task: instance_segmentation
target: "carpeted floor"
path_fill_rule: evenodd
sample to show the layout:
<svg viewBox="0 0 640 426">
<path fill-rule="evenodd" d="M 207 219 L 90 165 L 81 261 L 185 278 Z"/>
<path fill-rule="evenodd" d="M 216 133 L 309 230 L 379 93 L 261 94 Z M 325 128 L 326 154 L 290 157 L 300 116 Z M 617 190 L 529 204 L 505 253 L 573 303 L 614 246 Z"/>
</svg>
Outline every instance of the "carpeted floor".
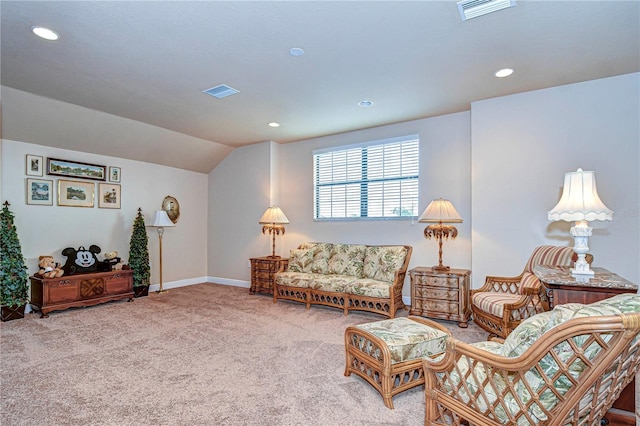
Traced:
<svg viewBox="0 0 640 426">
<path fill-rule="evenodd" d="M 153 294 L 130 303 L 123 301 L 53 313 L 41 320 L 39 313 L 28 314 L 25 319 L 0 324 L 1 348 L 1 424 L 5 426 L 39 424 L 64 425 L 166 425 L 189 424 L 222 425 L 422 425 L 424 420 L 423 386 L 395 396 L 393 411 L 385 407 L 379 394 L 361 378 L 344 376 L 344 329 L 350 325 L 384 319 L 379 315 L 354 312 L 345 317 L 340 310 L 315 306 L 308 310 L 301 304 L 287 301 L 274 304 L 268 295 L 248 295 L 248 289 L 210 284 L 175 288 L 162 295 Z M 469 329 L 459 329 L 455 323 L 443 321 L 459 339 L 470 342 L 486 339 L 486 334 L 471 323 Z"/>
</svg>

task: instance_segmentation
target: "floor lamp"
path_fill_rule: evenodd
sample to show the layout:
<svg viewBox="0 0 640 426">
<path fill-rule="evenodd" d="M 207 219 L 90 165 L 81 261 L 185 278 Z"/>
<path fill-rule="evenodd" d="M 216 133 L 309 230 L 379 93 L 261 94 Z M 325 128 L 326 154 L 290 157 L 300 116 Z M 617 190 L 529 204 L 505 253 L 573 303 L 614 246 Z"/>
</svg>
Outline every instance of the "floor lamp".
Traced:
<svg viewBox="0 0 640 426">
<path fill-rule="evenodd" d="M 163 257 L 162 254 L 162 242 L 164 230 L 165 227 L 174 227 L 175 225 L 170 219 L 166 211 L 164 210 L 160 210 L 155 212 L 152 227 L 156 227 L 158 232 L 159 240 L 159 258 L 160 262 L 159 267 L 159 289 L 157 293 L 160 294 L 167 292 L 163 288 L 163 282 L 162 273 L 163 269 L 162 262 Z"/>
</svg>

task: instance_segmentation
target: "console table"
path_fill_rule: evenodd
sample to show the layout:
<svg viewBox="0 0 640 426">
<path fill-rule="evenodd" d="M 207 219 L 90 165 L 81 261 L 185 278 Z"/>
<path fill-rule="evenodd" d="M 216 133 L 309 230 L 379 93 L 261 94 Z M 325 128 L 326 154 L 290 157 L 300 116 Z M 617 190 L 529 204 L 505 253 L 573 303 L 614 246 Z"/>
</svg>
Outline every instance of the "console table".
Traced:
<svg viewBox="0 0 640 426">
<path fill-rule="evenodd" d="M 29 303 L 41 312 L 41 317 L 48 317 L 49 312 L 57 310 L 63 310 L 73 307 L 83 307 L 126 298 L 132 301 L 134 296 L 133 287 L 133 270 L 117 270 L 117 271 L 77 274 L 48 279 L 34 276 L 30 276 L 31 286 L 31 299 Z"/>
<path fill-rule="evenodd" d="M 595 274 L 591 277 L 572 277 L 569 267 L 537 265 L 532 270 L 545 287 L 550 309 L 556 305 L 570 303 L 590 304 L 622 293 L 637 293 L 639 286 L 602 267 L 591 267 Z M 635 425 L 635 379 L 624 389 L 618 399 L 607 413 L 606 417 L 610 425 Z"/>
</svg>

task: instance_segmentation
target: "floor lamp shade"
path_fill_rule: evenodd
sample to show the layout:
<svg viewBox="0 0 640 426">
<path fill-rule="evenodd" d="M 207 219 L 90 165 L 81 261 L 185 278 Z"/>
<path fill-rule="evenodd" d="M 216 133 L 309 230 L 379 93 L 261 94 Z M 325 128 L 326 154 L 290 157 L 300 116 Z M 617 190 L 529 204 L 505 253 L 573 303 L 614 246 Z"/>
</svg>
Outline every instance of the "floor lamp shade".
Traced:
<svg viewBox="0 0 640 426">
<path fill-rule="evenodd" d="M 165 210 L 160 210 L 155 212 L 152 227 L 156 227 L 157 229 L 159 240 L 159 262 L 160 260 L 159 269 L 159 289 L 158 293 L 164 293 L 162 275 L 163 271 L 163 267 L 162 263 L 163 259 L 162 250 L 162 244 L 164 229 L 166 227 L 175 227 L 175 224 L 171 220 Z"/>
<path fill-rule="evenodd" d="M 289 224 L 289 220 L 284 213 L 279 207 L 271 206 L 264 213 L 259 220 L 259 224 L 263 224 L 262 231 L 263 234 L 268 231 L 268 233 L 272 235 L 272 254 L 270 257 L 276 258 L 275 251 L 275 241 L 276 235 L 283 234 L 285 233 L 285 229 L 284 224 Z"/>
<path fill-rule="evenodd" d="M 613 217 L 613 211 L 607 208 L 599 197 L 596 186 L 595 173 L 591 171 L 585 171 L 579 169 L 575 172 L 569 172 L 565 174 L 562 196 L 556 206 L 548 212 L 548 221 L 561 221 L 575 222 L 575 226 L 569 231 L 574 238 L 574 251 L 579 257 L 571 271 L 573 276 L 590 276 L 595 275 L 584 258 L 589 249 L 587 240 L 592 234 L 592 228 L 588 226 L 588 222 L 596 220 L 603 221 L 611 221 Z"/>
</svg>

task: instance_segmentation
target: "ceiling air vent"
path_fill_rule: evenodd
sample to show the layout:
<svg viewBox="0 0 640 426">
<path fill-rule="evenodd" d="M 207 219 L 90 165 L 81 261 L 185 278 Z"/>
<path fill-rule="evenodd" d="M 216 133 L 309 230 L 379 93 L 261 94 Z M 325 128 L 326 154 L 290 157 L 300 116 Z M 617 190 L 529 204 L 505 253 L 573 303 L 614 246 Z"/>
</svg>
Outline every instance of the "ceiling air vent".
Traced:
<svg viewBox="0 0 640 426">
<path fill-rule="evenodd" d="M 229 96 L 239 93 L 239 91 L 229 86 L 222 84 L 224 85 L 219 85 L 203 91 L 205 93 L 220 99 Z"/>
<path fill-rule="evenodd" d="M 464 0 L 457 2 L 457 4 L 462 20 L 464 21 L 503 9 L 511 7 L 516 5 L 516 0 Z"/>
</svg>

